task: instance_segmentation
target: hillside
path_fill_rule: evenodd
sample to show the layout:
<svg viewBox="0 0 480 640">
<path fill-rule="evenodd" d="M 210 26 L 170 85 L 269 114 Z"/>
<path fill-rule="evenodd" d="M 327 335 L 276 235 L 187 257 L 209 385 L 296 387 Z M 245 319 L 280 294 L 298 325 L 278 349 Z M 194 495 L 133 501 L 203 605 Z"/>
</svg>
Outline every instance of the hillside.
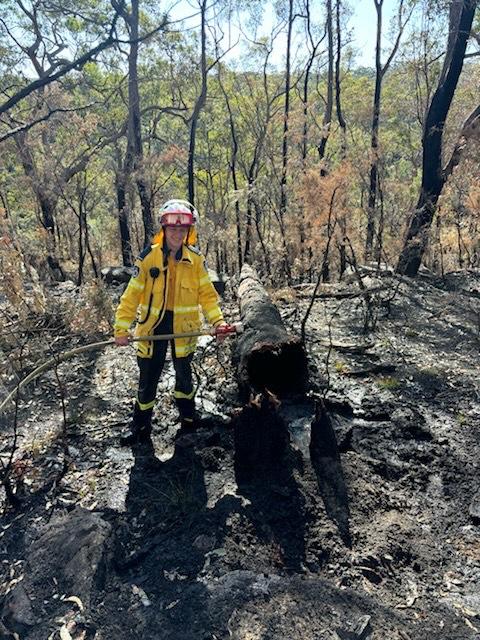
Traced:
<svg viewBox="0 0 480 640">
<path fill-rule="evenodd" d="M 289 442 L 281 458 L 239 480 L 235 458 L 235 420 L 241 407 L 231 360 L 232 342 L 218 346 L 207 337 L 197 353 L 198 405 L 205 413 L 204 427 L 194 434 L 180 435 L 171 394 L 172 375 L 163 376 L 152 443 L 128 449 L 118 447 L 118 434 L 127 423 L 137 375 L 134 350 L 109 348 L 62 364 L 36 381 L 19 401 L 15 458 L 16 492 L 22 503 L 15 509 L 6 505 L 0 532 L 2 619 L 0 637 L 39 640 L 50 638 L 142 640 L 382 640 L 471 640 L 480 638 L 480 518 L 478 477 L 480 400 L 478 353 L 480 341 L 480 273 L 472 271 L 438 278 L 425 274 L 413 281 L 384 273 L 363 276 L 366 295 L 355 282 L 324 286 L 305 326 L 311 389 L 306 397 L 283 399 L 279 407 L 251 405 L 251 411 L 275 412 L 288 428 Z M 32 368 L 47 340 L 54 352 L 99 336 L 61 336 L 59 318 L 48 318 L 41 332 L 24 341 L 25 372 Z M 298 335 L 314 286 L 304 285 L 271 293 L 291 333 Z M 79 295 L 73 285 L 63 283 L 49 292 L 60 308 Z M 14 414 L 2 415 L 4 462 L 13 445 Z M 2 338 L 4 364 L 18 352 L 21 336 L 15 341 Z M 224 306 L 230 321 L 238 319 L 233 282 Z M 323 398 L 327 413 L 315 420 L 315 408 L 320 413 Z M 13 376 L 3 380 L 11 389 Z"/>
</svg>

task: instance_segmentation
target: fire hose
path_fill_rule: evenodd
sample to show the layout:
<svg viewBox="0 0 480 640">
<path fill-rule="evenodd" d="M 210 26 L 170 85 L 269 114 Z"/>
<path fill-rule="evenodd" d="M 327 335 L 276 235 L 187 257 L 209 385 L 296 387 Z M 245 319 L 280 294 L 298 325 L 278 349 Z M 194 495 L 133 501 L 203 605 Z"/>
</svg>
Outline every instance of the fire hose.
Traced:
<svg viewBox="0 0 480 640">
<path fill-rule="evenodd" d="M 22 380 L 15 387 L 0 404 L 0 412 L 17 396 L 21 389 L 40 376 L 44 372 L 73 357 L 80 354 L 101 349 L 107 346 L 116 344 L 114 339 L 107 340 L 88 344 L 58 354 L 54 356 L 35 369 Z M 243 327 L 241 323 L 224 324 L 217 328 L 207 329 L 193 332 L 164 334 L 130 337 L 129 343 L 141 341 L 149 341 L 170 340 L 178 338 L 185 338 L 205 336 L 219 337 L 243 333 Z"/>
</svg>

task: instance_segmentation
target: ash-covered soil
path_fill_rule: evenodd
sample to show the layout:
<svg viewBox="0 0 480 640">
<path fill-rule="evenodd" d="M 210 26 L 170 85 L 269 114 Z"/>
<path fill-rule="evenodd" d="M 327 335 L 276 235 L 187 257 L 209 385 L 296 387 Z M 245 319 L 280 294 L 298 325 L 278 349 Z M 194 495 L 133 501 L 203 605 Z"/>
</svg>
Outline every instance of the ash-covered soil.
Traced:
<svg viewBox="0 0 480 640">
<path fill-rule="evenodd" d="M 480 442 L 480 392 L 478 356 L 480 341 L 480 273 L 455 273 L 440 281 L 424 275 L 413 282 L 385 274 L 364 276 L 365 294 L 355 282 L 323 286 L 305 325 L 312 391 L 304 398 L 284 399 L 280 407 L 256 408 L 256 399 L 249 410 L 272 412 L 288 427 L 289 441 L 279 460 L 268 466 L 240 475 L 235 453 L 235 423 L 240 409 L 229 343 L 219 346 L 205 338 L 197 354 L 198 407 L 207 415 L 202 429 L 192 435 L 180 433 L 171 392 L 173 380 L 170 367 L 161 382 L 152 443 L 121 449 L 117 437 L 128 421 L 137 375 L 133 349 L 107 349 L 61 364 L 27 389 L 19 403 L 14 475 L 20 507 L 5 507 L 0 533 L 2 637 L 35 640 L 51 638 L 142 640 L 406 640 L 480 639 L 480 483 L 478 473 Z M 310 301 L 313 284 L 271 292 L 291 333 L 297 334 Z M 13 445 L 14 414 L 2 415 L 2 458 L 6 464 Z M 238 320 L 234 298 L 224 305 L 230 320 Z M 71 340 L 56 339 L 58 346 L 74 346 Z M 321 416 L 322 400 L 329 416 Z"/>
</svg>

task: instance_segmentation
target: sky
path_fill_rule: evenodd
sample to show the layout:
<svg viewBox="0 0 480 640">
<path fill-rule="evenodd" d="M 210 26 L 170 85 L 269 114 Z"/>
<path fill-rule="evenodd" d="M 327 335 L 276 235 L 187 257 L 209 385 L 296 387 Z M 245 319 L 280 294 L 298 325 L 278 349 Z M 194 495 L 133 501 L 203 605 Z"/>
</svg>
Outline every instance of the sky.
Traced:
<svg viewBox="0 0 480 640">
<path fill-rule="evenodd" d="M 356 60 L 359 66 L 374 66 L 376 35 L 376 24 L 377 16 L 373 0 L 357 0 L 357 2 L 353 2 L 354 7 L 354 14 L 349 23 L 353 29 L 355 40 L 355 48 L 359 50 Z M 384 27 L 383 31 L 386 32 L 397 5 L 397 0 L 385 0 L 383 10 L 383 23 Z M 382 41 L 386 44 L 385 37 Z"/>
<path fill-rule="evenodd" d="M 376 31 L 376 12 L 373 0 L 349 0 L 352 14 L 347 24 L 352 36 L 352 47 L 356 50 L 355 65 L 360 66 L 374 66 Z M 172 7 L 171 16 L 180 19 L 186 19 L 186 23 L 192 27 L 198 27 L 198 19 L 195 15 L 198 11 L 195 0 L 172 0 Z M 274 64 L 279 67 L 283 66 L 285 57 L 286 33 L 283 37 L 279 37 L 271 59 Z M 390 21 L 398 4 L 398 0 L 385 0 L 383 10 L 383 32 L 387 33 Z M 262 32 L 266 35 L 271 32 L 274 19 L 270 1 L 265 4 Z M 239 30 L 234 30 L 232 34 L 232 41 L 240 40 L 239 44 L 226 56 L 226 60 L 238 58 L 241 53 L 241 44 L 243 37 Z M 312 3 L 312 16 L 315 21 L 316 15 L 323 15 L 324 0 L 317 0 Z M 384 35 L 383 43 L 388 51 L 388 38 Z M 318 14 L 321 6 L 322 13 Z M 287 0 L 284 2 L 287 7 Z"/>
</svg>

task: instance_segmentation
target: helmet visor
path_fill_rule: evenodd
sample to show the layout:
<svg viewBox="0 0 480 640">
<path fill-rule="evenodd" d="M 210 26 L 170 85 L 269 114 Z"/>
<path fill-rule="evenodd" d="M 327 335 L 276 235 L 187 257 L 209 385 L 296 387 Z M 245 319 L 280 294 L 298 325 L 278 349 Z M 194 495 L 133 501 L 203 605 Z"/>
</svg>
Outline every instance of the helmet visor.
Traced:
<svg viewBox="0 0 480 640">
<path fill-rule="evenodd" d="M 162 226 L 187 227 L 191 226 L 193 223 L 193 217 L 192 213 L 188 212 L 164 212 L 161 217 L 161 222 Z"/>
</svg>

